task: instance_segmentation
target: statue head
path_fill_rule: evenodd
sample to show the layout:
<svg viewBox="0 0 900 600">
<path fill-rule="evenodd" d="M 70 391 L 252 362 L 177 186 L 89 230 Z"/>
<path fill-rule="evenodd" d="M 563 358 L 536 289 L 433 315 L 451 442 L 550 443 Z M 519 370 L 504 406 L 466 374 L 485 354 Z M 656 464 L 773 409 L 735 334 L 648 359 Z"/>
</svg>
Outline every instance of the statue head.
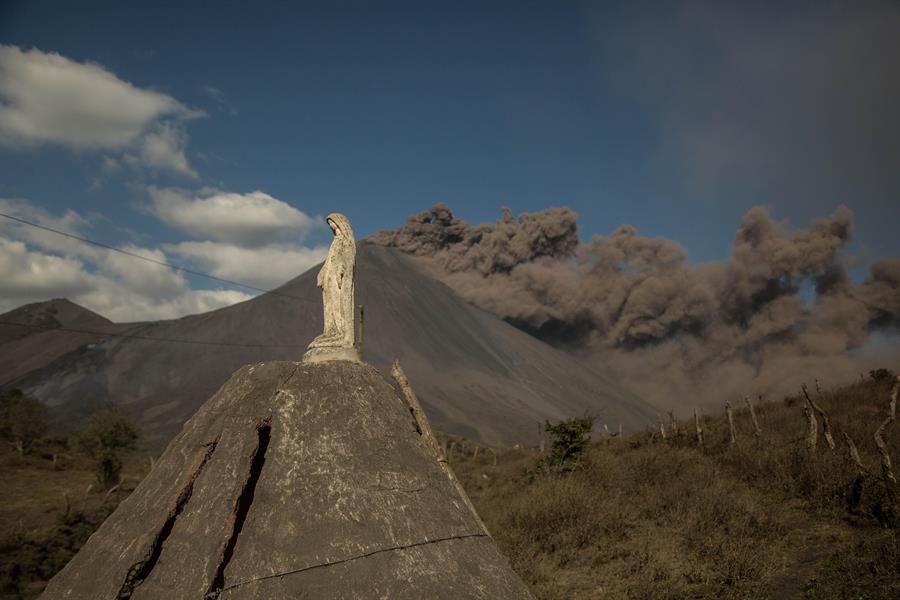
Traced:
<svg viewBox="0 0 900 600">
<path fill-rule="evenodd" d="M 326 221 L 336 237 L 343 237 L 352 241 L 356 241 L 355 240 L 352 228 L 347 217 L 340 213 L 332 213 L 327 216 Z"/>
</svg>

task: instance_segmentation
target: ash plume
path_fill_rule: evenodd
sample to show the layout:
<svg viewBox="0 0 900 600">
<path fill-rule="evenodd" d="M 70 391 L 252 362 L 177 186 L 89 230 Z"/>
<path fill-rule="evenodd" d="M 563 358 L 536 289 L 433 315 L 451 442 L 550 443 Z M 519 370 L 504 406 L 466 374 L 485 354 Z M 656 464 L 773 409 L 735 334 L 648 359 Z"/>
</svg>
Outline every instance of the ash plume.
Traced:
<svg viewBox="0 0 900 600">
<path fill-rule="evenodd" d="M 841 252 L 852 238 L 853 211 L 842 205 L 830 216 L 815 220 L 808 228 L 791 231 L 773 220 L 766 208 L 754 207 L 742 218 L 728 260 L 690 265 L 685 249 L 674 240 L 642 237 L 631 225 L 622 225 L 607 236 L 594 236 L 587 244 L 579 241 L 576 214 L 568 208 L 553 208 L 515 218 L 506 207 L 499 222 L 472 226 L 454 217 L 448 206 L 440 204 L 410 218 L 403 227 L 374 235 L 368 240 L 422 257 L 436 275 L 472 303 L 596 365 L 617 372 L 648 400 L 664 408 L 688 404 L 710 405 L 745 394 L 776 396 L 816 377 L 835 382 L 900 359 L 896 344 L 873 339 L 872 333 L 880 330 L 894 336 L 900 323 L 900 258 L 880 258 L 871 265 L 868 277 L 860 285 L 848 277 Z M 800 293 L 805 283 L 813 295 Z"/>
</svg>

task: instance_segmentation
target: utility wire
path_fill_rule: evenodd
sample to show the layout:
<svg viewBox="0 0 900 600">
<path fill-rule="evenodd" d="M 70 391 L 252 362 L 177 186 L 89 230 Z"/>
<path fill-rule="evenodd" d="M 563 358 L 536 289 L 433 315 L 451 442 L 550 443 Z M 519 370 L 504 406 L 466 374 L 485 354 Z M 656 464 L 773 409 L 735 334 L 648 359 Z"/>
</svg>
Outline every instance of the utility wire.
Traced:
<svg viewBox="0 0 900 600">
<path fill-rule="evenodd" d="M 111 251 L 186 273 L 192 275 L 203 277 L 223 283 L 229 284 L 260 292 L 308 302 L 310 299 L 288 294 L 222 278 L 212 275 L 135 253 L 84 237 L 42 225 L 14 216 L 0 212 L 0 216 L 22 224 L 46 231 L 84 243 L 90 244 Z"/>
<path fill-rule="evenodd" d="M 134 334 L 109 332 L 61 327 L 43 326 L 42 325 L 19 323 L 0 320 L 0 325 L 13 326 L 51 331 L 58 331 L 101 336 L 106 337 L 113 337 L 128 338 L 173 343 L 180 343 L 198 345 L 255 348 L 305 348 L 305 346 L 295 345 L 275 345 L 217 342 L 157 337 Z"/>
</svg>

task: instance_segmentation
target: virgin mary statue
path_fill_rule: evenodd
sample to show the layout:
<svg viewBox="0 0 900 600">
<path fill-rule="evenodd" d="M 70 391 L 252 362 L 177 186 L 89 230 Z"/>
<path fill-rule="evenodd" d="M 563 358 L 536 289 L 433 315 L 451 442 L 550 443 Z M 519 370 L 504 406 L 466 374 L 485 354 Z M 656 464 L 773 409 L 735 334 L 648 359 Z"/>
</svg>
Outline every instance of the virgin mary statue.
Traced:
<svg viewBox="0 0 900 600">
<path fill-rule="evenodd" d="M 341 213 L 330 213 L 326 220 L 333 233 L 334 237 L 327 256 L 317 278 L 317 286 L 322 290 L 324 314 L 324 331 L 310 343 L 304 357 L 304 362 L 318 362 L 330 360 L 360 360 L 355 346 L 354 289 L 356 246 L 354 235 L 348 219 Z"/>
</svg>

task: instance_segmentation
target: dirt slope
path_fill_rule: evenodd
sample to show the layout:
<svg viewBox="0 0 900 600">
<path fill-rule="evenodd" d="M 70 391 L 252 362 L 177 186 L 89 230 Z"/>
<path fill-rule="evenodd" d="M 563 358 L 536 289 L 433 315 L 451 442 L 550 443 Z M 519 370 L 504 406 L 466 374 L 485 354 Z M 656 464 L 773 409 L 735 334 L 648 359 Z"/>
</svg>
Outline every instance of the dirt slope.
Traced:
<svg viewBox="0 0 900 600">
<path fill-rule="evenodd" d="M 652 410 L 636 396 L 618 387 L 614 380 L 462 300 L 446 286 L 418 269 L 412 260 L 396 250 L 361 243 L 358 258 L 357 304 L 365 305 L 364 359 L 386 373 L 391 360 L 399 358 L 436 428 L 494 444 L 531 443 L 537 438 L 539 421 L 580 415 L 589 410 L 603 422 L 641 428 L 652 416 Z M 297 360 L 322 326 L 321 295 L 314 285 L 318 266 L 280 287 L 277 294 L 265 294 L 249 301 L 207 313 L 166 321 L 115 326 L 117 332 L 153 338 L 201 341 L 206 344 L 175 343 L 134 338 L 78 339 L 78 334 L 48 331 L 39 334 L 41 346 L 56 348 L 39 367 L 23 375 L 21 369 L 0 383 L 22 387 L 49 403 L 56 424 L 71 424 L 100 402 L 111 400 L 124 406 L 139 421 L 150 444 L 160 448 L 222 383 L 241 365 L 267 360 Z M 0 345 L 0 365 L 20 354 L 35 335 Z"/>
</svg>

